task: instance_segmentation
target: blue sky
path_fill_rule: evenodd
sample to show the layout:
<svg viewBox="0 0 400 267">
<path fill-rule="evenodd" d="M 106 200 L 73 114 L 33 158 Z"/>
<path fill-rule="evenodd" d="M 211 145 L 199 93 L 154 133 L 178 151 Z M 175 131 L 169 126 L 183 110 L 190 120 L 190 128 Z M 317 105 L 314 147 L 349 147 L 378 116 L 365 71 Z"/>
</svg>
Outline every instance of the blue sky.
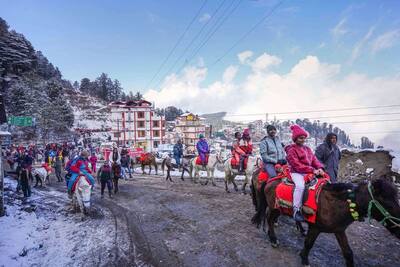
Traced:
<svg viewBox="0 0 400 267">
<path fill-rule="evenodd" d="M 37 50 L 41 50 L 62 72 L 65 78 L 72 80 L 79 80 L 84 77 L 94 78 L 102 72 L 108 73 L 111 77 L 119 79 L 126 90 L 143 90 L 203 2 L 203 1 L 170 0 L 166 1 L 54 1 L 46 0 L 36 1 L 0 0 L 0 16 L 4 18 L 13 29 L 24 34 L 32 43 Z M 301 59 L 309 55 L 315 55 L 323 62 L 341 65 L 341 74 L 356 72 L 371 76 L 396 75 L 400 72 L 400 52 L 399 37 L 400 19 L 397 15 L 400 11 L 400 1 L 285 1 L 269 20 L 263 23 L 219 63 L 210 70 L 204 83 L 208 84 L 220 77 L 227 66 L 238 63 L 237 54 L 248 49 L 256 53 L 267 52 L 284 60 L 276 68 L 279 73 L 286 72 Z M 259 1 L 243 0 L 235 12 L 230 16 L 193 61 L 194 65 L 202 58 L 206 66 L 216 60 L 244 33 L 272 8 L 278 1 Z M 189 42 L 205 23 L 197 19 L 159 76 L 152 85 L 157 85 L 159 80 L 165 76 L 167 70 Z M 389 47 L 376 50 L 371 48 L 374 40 L 380 36 L 391 31 L 396 31 L 389 37 Z M 208 0 L 200 16 L 206 19 L 223 0 Z M 245 77 L 246 71 L 239 73 L 237 80 Z M 358 57 L 354 51 L 361 41 Z M 370 31 L 370 35 L 364 43 L 362 41 Z M 226 0 L 223 9 L 232 1 Z"/>
</svg>

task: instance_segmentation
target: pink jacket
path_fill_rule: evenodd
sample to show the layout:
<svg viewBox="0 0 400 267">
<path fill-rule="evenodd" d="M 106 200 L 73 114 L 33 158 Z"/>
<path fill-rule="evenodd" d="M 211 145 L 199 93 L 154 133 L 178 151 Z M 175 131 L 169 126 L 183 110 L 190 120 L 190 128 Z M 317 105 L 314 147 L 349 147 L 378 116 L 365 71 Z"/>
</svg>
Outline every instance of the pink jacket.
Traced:
<svg viewBox="0 0 400 267">
<path fill-rule="evenodd" d="M 306 146 L 301 146 L 294 144 L 286 146 L 285 150 L 287 154 L 287 161 L 291 168 L 291 172 L 304 174 L 311 173 L 315 170 L 324 167 L 318 160 L 310 148 Z"/>
<path fill-rule="evenodd" d="M 95 164 L 97 161 L 98 160 L 96 156 L 91 156 L 89 159 L 89 161 L 93 164 Z"/>
</svg>

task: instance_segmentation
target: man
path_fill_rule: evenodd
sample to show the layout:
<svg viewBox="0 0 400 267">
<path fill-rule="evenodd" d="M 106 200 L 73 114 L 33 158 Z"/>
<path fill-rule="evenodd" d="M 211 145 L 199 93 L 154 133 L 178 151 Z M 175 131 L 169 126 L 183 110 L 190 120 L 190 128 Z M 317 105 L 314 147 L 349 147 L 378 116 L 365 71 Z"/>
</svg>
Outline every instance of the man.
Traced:
<svg viewBox="0 0 400 267">
<path fill-rule="evenodd" d="M 83 150 L 80 154 L 79 158 L 75 160 L 74 158 L 73 162 L 74 161 L 69 169 L 71 172 L 71 177 L 68 182 L 68 192 L 70 197 L 72 197 L 72 187 L 76 180 L 79 175 L 83 175 L 89 179 L 91 185 L 94 186 L 95 182 L 94 178 L 91 174 L 91 170 L 89 169 L 88 162 L 89 153 L 87 150 Z"/>
<path fill-rule="evenodd" d="M 183 155 L 183 147 L 181 139 L 178 139 L 177 143 L 174 145 L 173 150 L 173 156 L 176 162 L 176 164 L 180 171 L 181 167 L 181 159 Z"/>
<path fill-rule="evenodd" d="M 202 163 L 203 167 L 206 167 L 207 163 L 207 157 L 209 153 L 209 146 L 203 134 L 200 134 L 199 136 L 199 140 L 196 145 L 196 148 L 197 150 Z"/>
<path fill-rule="evenodd" d="M 272 125 L 267 125 L 267 133 L 268 135 L 264 137 L 261 141 L 260 146 L 260 152 L 263 162 L 265 171 L 268 173 L 268 177 L 271 178 L 277 176 L 275 168 L 276 163 L 282 165 L 286 164 L 286 156 L 283 147 L 279 138 L 276 134 L 277 132 L 276 127 Z"/>
<path fill-rule="evenodd" d="M 58 182 L 62 182 L 63 180 L 63 179 L 61 175 L 63 165 L 63 161 L 62 159 L 63 159 L 62 155 L 58 155 L 60 156 L 57 156 L 55 160 L 55 164 L 54 169 L 55 167 L 55 172 Z"/>
<path fill-rule="evenodd" d="M 121 154 L 121 164 L 123 175 L 122 175 L 125 180 L 126 178 L 126 173 L 130 174 L 129 175 L 129 178 L 133 178 L 132 177 L 130 166 L 130 162 L 131 160 L 129 155 L 127 151 L 128 150 L 124 151 Z"/>
<path fill-rule="evenodd" d="M 339 166 L 339 162 L 341 158 L 341 153 L 339 148 L 337 145 L 337 135 L 333 133 L 328 133 L 325 139 L 324 143 L 320 144 L 317 148 L 315 153 L 317 158 L 324 166 L 326 171 L 330 177 L 332 183 L 337 182 L 337 178 Z"/>
</svg>

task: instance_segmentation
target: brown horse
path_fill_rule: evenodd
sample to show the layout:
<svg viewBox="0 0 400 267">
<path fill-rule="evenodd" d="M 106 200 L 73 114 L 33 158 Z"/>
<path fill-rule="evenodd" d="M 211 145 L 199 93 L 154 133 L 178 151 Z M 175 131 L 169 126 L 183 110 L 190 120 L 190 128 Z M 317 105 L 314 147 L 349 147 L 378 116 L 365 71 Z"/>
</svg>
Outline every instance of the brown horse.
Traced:
<svg viewBox="0 0 400 267">
<path fill-rule="evenodd" d="M 378 179 L 368 183 L 363 182 L 355 186 L 349 183 L 327 184 L 323 186 L 319 198 L 319 207 L 315 224 L 309 223 L 309 227 L 303 248 L 300 254 L 303 266 L 308 266 L 309 262 L 308 255 L 315 241 L 320 233 L 334 233 L 339 244 L 346 262 L 346 266 L 354 266 L 353 257 L 353 253 L 349 245 L 345 231 L 350 224 L 357 219 L 361 222 L 365 217 L 372 218 L 380 222 L 394 235 L 400 239 L 400 208 L 397 194 L 397 190 L 392 183 L 382 179 Z M 275 208 L 275 192 L 280 180 L 268 183 L 262 189 L 264 193 L 260 195 L 259 201 L 260 205 L 257 213 L 253 218 L 253 223 L 260 225 L 264 217 L 267 206 L 270 207 L 267 212 L 268 234 L 272 246 L 277 247 L 279 243 L 275 234 L 274 227 L 274 222 L 280 215 L 280 210 Z M 350 212 L 350 204 L 354 209 Z"/>
<path fill-rule="evenodd" d="M 142 171 L 144 175 L 145 173 L 145 166 L 149 166 L 149 175 L 151 174 L 151 170 L 152 170 L 151 166 L 153 165 L 155 169 L 156 173 L 157 176 L 158 172 L 158 166 L 156 162 L 156 158 L 154 154 L 150 153 L 147 153 L 143 155 L 136 158 L 137 160 L 141 165 Z"/>
</svg>

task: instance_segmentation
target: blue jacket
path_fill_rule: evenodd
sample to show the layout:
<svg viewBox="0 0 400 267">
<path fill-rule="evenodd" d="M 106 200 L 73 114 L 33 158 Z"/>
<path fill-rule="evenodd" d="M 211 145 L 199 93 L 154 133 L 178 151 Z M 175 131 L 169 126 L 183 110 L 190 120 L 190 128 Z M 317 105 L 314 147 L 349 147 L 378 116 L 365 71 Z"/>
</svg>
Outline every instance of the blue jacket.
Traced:
<svg viewBox="0 0 400 267">
<path fill-rule="evenodd" d="M 182 157 L 183 153 L 183 145 L 178 143 L 176 143 L 173 148 L 173 153 L 174 157 Z"/>
<path fill-rule="evenodd" d="M 205 154 L 209 153 L 209 146 L 206 140 L 205 139 L 201 139 L 197 142 L 196 147 L 199 154 Z"/>
<path fill-rule="evenodd" d="M 276 136 L 273 138 L 269 136 L 265 136 L 261 141 L 260 146 L 260 152 L 262 159 L 264 163 L 271 163 L 275 164 L 280 160 L 285 160 L 286 158 L 285 152 L 278 136 Z"/>
</svg>

